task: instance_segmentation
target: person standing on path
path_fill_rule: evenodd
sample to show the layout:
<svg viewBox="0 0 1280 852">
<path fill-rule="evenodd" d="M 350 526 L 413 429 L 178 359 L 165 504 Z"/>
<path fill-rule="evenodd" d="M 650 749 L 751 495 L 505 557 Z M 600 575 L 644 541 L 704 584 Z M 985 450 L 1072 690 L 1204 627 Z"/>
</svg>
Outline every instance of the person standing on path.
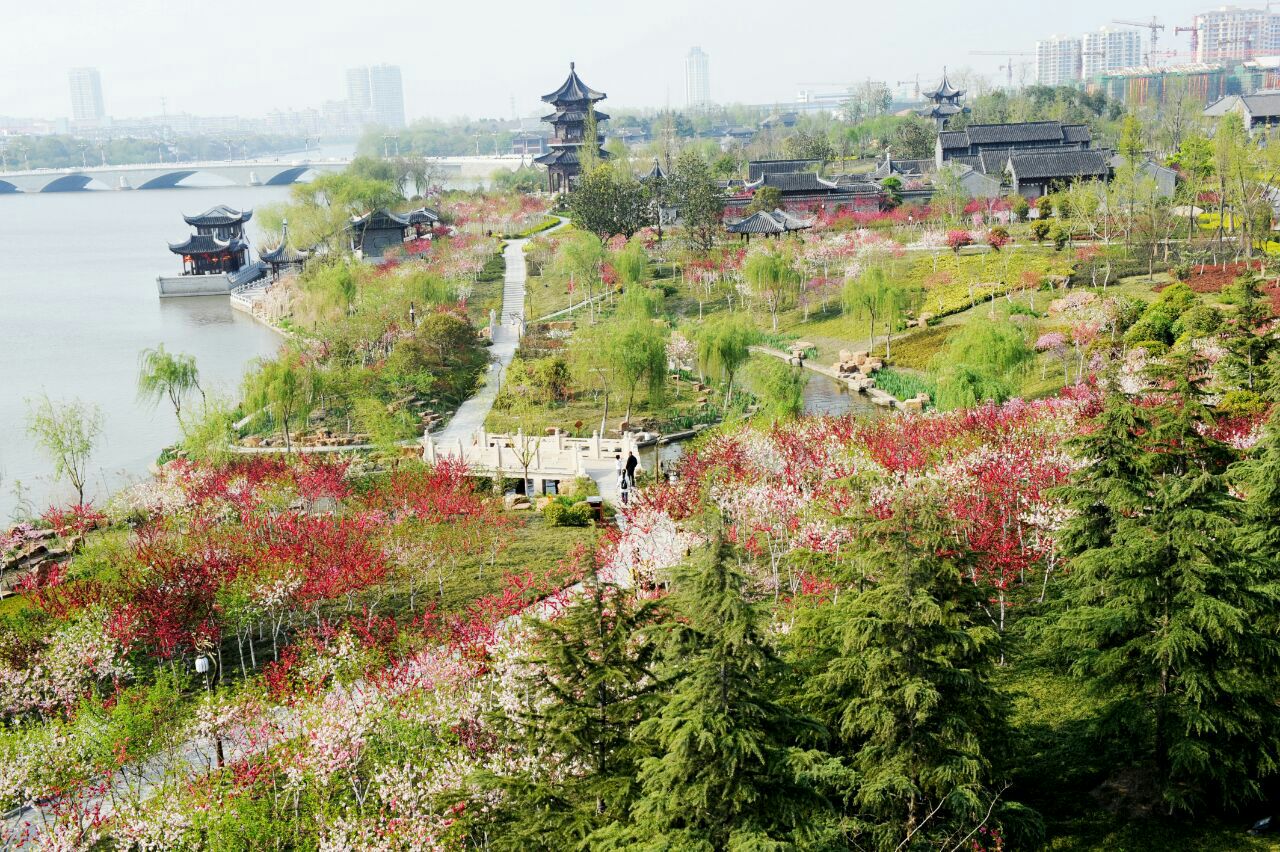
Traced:
<svg viewBox="0 0 1280 852">
<path fill-rule="evenodd" d="M 638 466 L 638 460 L 633 452 L 629 452 L 625 465 L 626 477 L 630 487 L 635 488 L 635 472 Z"/>
</svg>

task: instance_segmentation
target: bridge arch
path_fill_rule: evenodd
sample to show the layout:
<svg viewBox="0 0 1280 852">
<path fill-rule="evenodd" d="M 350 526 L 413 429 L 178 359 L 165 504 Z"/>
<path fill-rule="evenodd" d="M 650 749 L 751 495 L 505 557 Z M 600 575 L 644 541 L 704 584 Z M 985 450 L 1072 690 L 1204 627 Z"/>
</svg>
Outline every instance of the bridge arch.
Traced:
<svg viewBox="0 0 1280 852">
<path fill-rule="evenodd" d="M 73 173 L 56 178 L 38 190 L 43 193 L 81 191 L 88 190 L 90 184 L 97 182 L 95 178 L 88 175 Z"/>
<path fill-rule="evenodd" d="M 298 182 L 304 174 L 315 171 L 311 166 L 300 166 L 284 169 L 265 181 L 264 185 L 271 186 L 276 186 L 292 184 Z"/>
<path fill-rule="evenodd" d="M 136 188 L 140 190 L 147 189 L 159 189 L 174 188 L 184 179 L 196 173 L 196 170 L 181 170 L 168 173 L 155 177 L 140 184 Z"/>
<path fill-rule="evenodd" d="M 20 191 L 16 185 L 0 179 L 0 194 L 16 193 Z"/>
</svg>

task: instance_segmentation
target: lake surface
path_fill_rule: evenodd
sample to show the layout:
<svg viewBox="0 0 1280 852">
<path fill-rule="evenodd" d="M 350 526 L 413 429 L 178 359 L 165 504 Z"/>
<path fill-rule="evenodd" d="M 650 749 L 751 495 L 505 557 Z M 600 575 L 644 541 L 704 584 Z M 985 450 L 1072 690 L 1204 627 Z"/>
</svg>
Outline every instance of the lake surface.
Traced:
<svg viewBox="0 0 1280 852">
<path fill-rule="evenodd" d="M 27 400 L 47 393 L 53 401 L 75 398 L 99 405 L 105 419 L 105 432 L 92 463 L 91 495 L 100 502 L 117 487 L 144 476 L 159 450 L 179 436 L 176 418 L 167 403 L 152 410 L 136 400 L 137 361 L 140 350 L 163 342 L 168 350 L 195 355 L 205 386 L 235 392 L 249 361 L 275 352 L 281 340 L 272 330 L 231 309 L 227 297 L 158 299 L 155 276 L 180 273 L 181 260 L 168 251 L 166 243 L 181 241 L 190 231 L 181 218 L 223 202 L 235 207 L 258 207 L 287 197 L 288 187 L 224 187 L 123 192 L 111 191 L 15 195 L 0 195 L 0 523 L 7 521 L 18 507 L 14 486 L 18 483 L 37 510 L 74 496 L 67 485 L 50 480 L 51 463 L 36 450 L 25 431 Z M 258 235 L 250 221 L 251 239 L 256 246 Z"/>
</svg>

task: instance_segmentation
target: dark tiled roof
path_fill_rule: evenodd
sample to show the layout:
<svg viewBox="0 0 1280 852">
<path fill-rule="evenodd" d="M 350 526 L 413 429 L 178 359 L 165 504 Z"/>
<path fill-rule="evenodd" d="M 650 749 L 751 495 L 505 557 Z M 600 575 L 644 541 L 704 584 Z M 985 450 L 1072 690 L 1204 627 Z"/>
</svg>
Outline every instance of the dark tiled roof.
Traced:
<svg viewBox="0 0 1280 852">
<path fill-rule="evenodd" d="M 1003 174 L 1008 161 L 1014 150 L 1009 148 L 985 149 L 977 157 L 978 164 L 975 169 L 985 174 L 998 175 Z"/>
<path fill-rule="evenodd" d="M 226 205 L 218 204 L 203 213 L 193 216 L 183 216 L 186 223 L 194 227 L 224 227 L 229 225 L 248 222 L 252 216 L 252 210 L 239 211 Z"/>
<path fill-rule="evenodd" d="M 176 254 L 212 254 L 232 250 L 237 250 L 243 246 L 242 242 L 238 240 L 222 241 L 211 235 L 205 234 L 190 235 L 186 241 L 176 244 L 169 244 L 170 250 Z"/>
<path fill-rule="evenodd" d="M 1015 153 L 1008 159 L 1013 171 L 1018 180 L 1048 180 L 1081 177 L 1106 177 L 1110 171 L 1106 155 L 1100 151 L 1078 150 L 1062 150 L 1030 153 Z"/>
<path fill-rule="evenodd" d="M 438 224 L 441 220 L 440 215 L 435 211 L 424 206 L 401 215 L 407 220 L 408 224 L 414 225 L 423 224 Z"/>
<path fill-rule="evenodd" d="M 814 170 L 821 164 L 819 160 L 807 159 L 778 159 L 774 160 L 762 160 L 750 161 L 748 165 L 748 179 L 755 182 L 761 175 L 779 173 L 796 173 Z"/>
<path fill-rule="evenodd" d="M 967 148 L 969 145 L 968 137 L 964 130 L 959 131 L 943 131 L 938 134 L 938 138 L 944 150 L 958 148 Z"/>
<path fill-rule="evenodd" d="M 1255 119 L 1261 118 L 1265 119 L 1280 117 L 1280 92 L 1260 92 L 1252 95 L 1242 95 L 1241 98 L 1251 117 Z"/>
<path fill-rule="evenodd" d="M 741 234 L 777 234 L 810 228 L 813 224 L 813 220 L 805 220 L 801 219 L 781 210 L 770 212 L 760 211 L 744 219 L 729 224 L 725 227 L 730 233 Z"/>
<path fill-rule="evenodd" d="M 781 234 L 786 230 L 782 224 L 770 214 L 763 211 L 759 211 L 744 219 L 726 225 L 726 229 L 731 233 L 740 234 Z"/>
<path fill-rule="evenodd" d="M 588 112 L 584 109 L 570 109 L 568 110 L 557 110 L 551 114 L 542 117 L 542 121 L 550 123 L 567 122 L 582 122 L 586 120 Z M 596 120 L 598 122 L 609 120 L 610 116 L 597 110 L 594 111 Z"/>
<path fill-rule="evenodd" d="M 978 171 L 982 171 L 982 160 L 981 156 L 975 155 L 971 156 L 967 155 L 955 155 L 947 158 L 945 162 L 967 166 Z"/>
<path fill-rule="evenodd" d="M 534 162 L 541 165 L 568 165 L 580 163 L 579 145 L 574 144 L 565 146 L 555 146 L 547 153 L 534 158 Z M 611 155 L 602 149 L 598 149 L 597 154 L 600 160 L 608 159 Z"/>
<path fill-rule="evenodd" d="M 553 104 L 603 100 L 606 96 L 604 93 L 593 90 L 584 83 L 576 73 L 575 64 L 570 62 L 570 74 L 557 90 L 541 97 L 543 101 Z"/>
<path fill-rule="evenodd" d="M 1092 141 L 1091 130 L 1088 125 L 1080 124 L 1074 125 L 1062 125 L 1063 137 L 1064 143 L 1087 143 Z"/>
<path fill-rule="evenodd" d="M 1056 121 L 1045 121 L 1008 124 L 970 124 L 963 132 L 971 145 L 1013 144 L 1031 142 L 1050 142 L 1063 140 L 1063 125 Z"/>
<path fill-rule="evenodd" d="M 407 216 L 384 209 L 380 209 L 360 216 L 353 216 L 351 220 L 351 227 L 359 227 L 379 229 L 383 228 L 406 227 L 409 223 Z"/>
<path fill-rule="evenodd" d="M 794 172 L 792 173 L 768 173 L 763 176 L 763 185 L 776 187 L 783 192 L 809 192 L 826 190 L 832 188 L 820 182 L 815 172 Z"/>
</svg>

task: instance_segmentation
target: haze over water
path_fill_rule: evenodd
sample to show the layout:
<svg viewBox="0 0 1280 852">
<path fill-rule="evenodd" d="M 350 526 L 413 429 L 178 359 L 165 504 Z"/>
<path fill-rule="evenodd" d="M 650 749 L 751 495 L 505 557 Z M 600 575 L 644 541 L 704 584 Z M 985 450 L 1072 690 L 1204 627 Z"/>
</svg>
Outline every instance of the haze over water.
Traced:
<svg viewBox="0 0 1280 852">
<path fill-rule="evenodd" d="M 100 503 L 121 484 L 144 476 L 161 448 L 179 436 L 176 418 L 167 403 L 154 409 L 139 404 L 135 395 L 139 351 L 163 342 L 168 350 L 196 355 L 205 386 L 234 392 L 249 360 L 275 352 L 281 341 L 276 333 L 231 308 L 226 297 L 158 299 L 155 275 L 180 273 L 181 263 L 165 244 L 182 240 L 189 230 L 181 218 L 222 202 L 237 207 L 255 207 L 287 197 L 288 187 L 230 187 L 122 192 L 108 191 L 0 196 L 0 522 L 7 521 L 17 505 L 13 487 L 20 480 L 36 509 L 75 497 L 68 485 L 50 481 L 51 465 L 25 434 L 26 400 L 46 393 L 56 401 L 76 397 L 101 406 L 106 430 L 93 460 L 90 493 Z M 255 247 L 261 234 L 249 223 Z"/>
</svg>

